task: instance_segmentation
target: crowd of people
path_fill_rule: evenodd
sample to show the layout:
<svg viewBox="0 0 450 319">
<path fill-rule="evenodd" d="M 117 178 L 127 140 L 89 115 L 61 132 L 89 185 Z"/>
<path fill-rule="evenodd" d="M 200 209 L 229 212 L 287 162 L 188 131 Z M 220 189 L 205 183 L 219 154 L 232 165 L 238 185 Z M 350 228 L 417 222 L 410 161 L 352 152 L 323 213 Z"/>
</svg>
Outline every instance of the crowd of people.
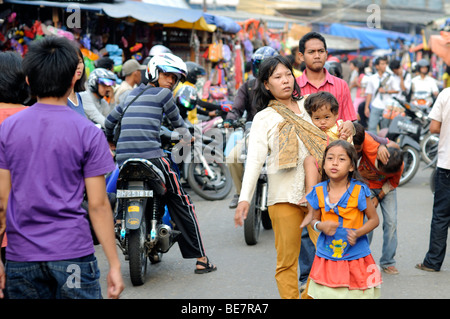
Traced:
<svg viewBox="0 0 450 319">
<path fill-rule="evenodd" d="M 429 76 L 430 66 L 427 60 L 417 62 L 417 74 L 405 70 L 397 59 L 381 57 L 363 63 L 358 59 L 330 66 L 326 41 L 320 33 L 310 32 L 299 40 L 298 51 L 292 60 L 269 47 L 257 48 L 252 57 L 252 76 L 238 90 L 232 111 L 227 114 L 225 128 L 247 113 L 246 120 L 252 122 L 246 166 L 238 160 L 243 141 L 238 141 L 226 159 L 237 191 L 229 206 L 235 210 L 234 225 L 243 226 L 262 166 L 266 163 L 268 176 L 268 209 L 274 232 L 277 257 L 275 276 L 280 297 L 284 299 L 313 298 L 379 298 L 382 279 L 381 272 L 370 252 L 371 233 L 380 223 L 376 210 L 379 205 L 383 216 L 383 245 L 380 266 L 384 273 L 394 275 L 400 273 L 394 265 L 397 242 L 397 188 L 404 167 L 398 144 L 376 135 L 377 131 L 385 126 L 383 114 L 390 96 L 407 99 L 417 90 L 428 90 L 437 100 L 430 117 L 433 121 L 429 131 L 440 133 L 437 183 L 431 230 L 430 250 L 418 269 L 438 272 L 445 256 L 449 209 L 448 184 L 449 157 L 444 154 L 449 117 L 450 97 L 446 88 L 440 95 L 435 80 Z M 185 143 L 191 142 L 185 120 L 175 102 L 174 93 L 187 79 L 193 82 L 205 72 L 199 65 L 186 63 L 165 48 L 142 65 L 132 58 L 123 64 L 121 80 L 111 69 L 107 58 L 98 61 L 97 66 L 86 78 L 82 52 L 67 39 L 47 37 L 32 44 L 24 58 L 10 52 L 0 53 L 0 107 L 5 110 L 0 127 L 0 239 L 2 243 L 2 261 L 0 265 L 0 297 L 19 298 L 101 298 L 98 269 L 85 211 L 81 207 L 85 189 L 89 200 L 89 216 L 96 234 L 105 252 L 110 268 L 107 278 L 109 298 L 118 298 L 124 287 L 119 261 L 115 248 L 114 219 L 106 192 L 104 175 L 115 168 L 111 149 L 119 166 L 128 158 L 137 157 L 148 159 L 164 173 L 168 186 L 167 201 L 171 216 L 183 233 L 178 241 L 183 258 L 196 258 L 195 273 L 202 274 L 218 270 L 206 255 L 193 203 L 161 147 L 159 131 L 164 113 L 174 126 L 185 130 Z M 91 289 L 71 289 L 64 284 L 70 274 L 60 270 L 70 264 L 78 264 L 83 274 L 81 278 Z M 122 124 L 118 140 L 113 144 L 114 130 L 120 120 Z M 30 108 L 26 106 L 30 99 L 36 99 Z M 23 271 L 34 267 L 34 272 Z M 303 66 L 297 71 L 293 66 Z"/>
</svg>

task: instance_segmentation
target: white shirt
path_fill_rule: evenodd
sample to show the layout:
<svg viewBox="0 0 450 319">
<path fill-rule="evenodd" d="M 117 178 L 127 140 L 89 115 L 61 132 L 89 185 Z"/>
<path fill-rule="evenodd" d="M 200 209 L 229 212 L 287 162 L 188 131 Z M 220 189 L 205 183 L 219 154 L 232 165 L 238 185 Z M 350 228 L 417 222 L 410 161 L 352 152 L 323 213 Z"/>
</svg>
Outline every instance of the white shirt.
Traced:
<svg viewBox="0 0 450 319">
<path fill-rule="evenodd" d="M 393 75 L 386 72 L 380 77 L 378 72 L 369 77 L 368 80 L 366 89 L 365 94 L 371 94 L 372 96 L 371 106 L 380 109 L 384 109 L 388 102 L 392 98 L 392 94 L 383 93 L 377 92 L 380 83 L 384 82 L 383 87 L 385 91 L 401 91 L 395 80 Z"/>
<path fill-rule="evenodd" d="M 407 93 L 411 90 L 412 80 L 411 75 L 410 73 L 405 71 L 406 70 L 402 70 L 402 75 L 406 93 Z M 393 95 L 395 96 L 401 100 L 406 101 L 406 97 L 403 93 L 401 86 L 401 79 L 399 75 L 393 74 L 394 79 L 396 83 L 395 86 L 399 88 L 399 93 Z"/>
<path fill-rule="evenodd" d="M 430 93 L 430 94 L 439 92 L 439 90 L 435 79 L 429 76 L 425 76 L 423 80 L 420 75 L 418 75 L 412 79 L 412 87 L 413 93 L 416 92 L 426 92 Z"/>
<path fill-rule="evenodd" d="M 305 195 L 305 172 L 302 164 L 295 168 L 287 169 L 278 169 L 278 151 L 279 147 L 278 130 L 278 124 L 283 121 L 283 117 L 271 107 L 267 108 L 257 113 L 253 120 L 249 138 L 247 158 L 239 201 L 246 201 L 250 203 L 254 193 L 259 175 L 264 164 L 267 159 L 268 191 L 268 206 L 278 203 L 285 202 L 296 204 Z M 300 164 L 310 154 L 298 136 L 299 156 Z M 310 117 L 305 110 L 303 104 L 305 99 L 301 99 L 298 103 L 301 114 L 298 116 L 312 124 Z"/>
<path fill-rule="evenodd" d="M 450 170 L 450 88 L 446 88 L 438 95 L 437 99 L 432 108 L 428 117 L 432 119 L 441 123 L 439 144 L 438 145 L 438 155 L 437 166 L 444 169 Z"/>
</svg>

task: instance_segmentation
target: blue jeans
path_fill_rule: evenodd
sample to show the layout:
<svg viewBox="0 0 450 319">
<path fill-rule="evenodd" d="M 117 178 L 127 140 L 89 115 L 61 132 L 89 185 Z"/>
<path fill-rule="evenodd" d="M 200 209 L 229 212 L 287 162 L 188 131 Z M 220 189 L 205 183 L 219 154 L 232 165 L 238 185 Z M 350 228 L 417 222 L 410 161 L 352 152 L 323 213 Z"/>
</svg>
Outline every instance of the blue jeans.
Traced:
<svg viewBox="0 0 450 319">
<path fill-rule="evenodd" d="M 381 201 L 379 204 L 380 205 L 383 217 L 383 222 L 382 226 L 383 230 L 383 237 L 382 254 L 380 260 L 380 264 L 381 268 L 386 268 L 390 266 L 395 266 L 395 262 L 394 258 L 398 242 L 397 237 L 397 201 L 396 188 L 387 194 Z M 380 193 L 381 189 L 370 189 L 373 196 Z M 368 234 L 369 243 L 371 243 L 373 235 L 373 231 Z"/>
<path fill-rule="evenodd" d="M 301 248 L 299 258 L 299 263 L 300 273 L 299 280 L 301 283 L 301 285 L 305 284 L 309 276 L 309 275 L 315 255 L 315 248 L 314 244 L 310 238 L 308 231 L 305 226 L 302 231 L 301 240 Z"/>
<path fill-rule="evenodd" d="M 92 254 L 84 257 L 67 260 L 43 262 L 15 262 L 7 260 L 5 268 L 6 274 L 6 287 L 8 298 L 13 299 L 101 299 L 101 289 L 99 281 L 100 276 L 100 272 L 98 268 L 96 257 Z"/>
<path fill-rule="evenodd" d="M 370 115 L 368 121 L 368 128 L 367 130 L 376 134 L 377 134 L 377 126 L 380 125 L 380 128 L 384 128 L 388 126 L 389 120 L 384 118 L 383 119 L 383 115 L 384 109 L 377 108 L 375 107 L 371 107 L 370 110 Z"/>
<path fill-rule="evenodd" d="M 435 189 L 432 220 L 431 223 L 430 236 L 429 249 L 424 259 L 423 263 L 425 266 L 439 271 L 441 267 L 445 257 L 448 232 L 448 228 L 450 224 L 450 170 L 444 169 L 438 167 L 436 172 L 435 181 Z"/>
</svg>

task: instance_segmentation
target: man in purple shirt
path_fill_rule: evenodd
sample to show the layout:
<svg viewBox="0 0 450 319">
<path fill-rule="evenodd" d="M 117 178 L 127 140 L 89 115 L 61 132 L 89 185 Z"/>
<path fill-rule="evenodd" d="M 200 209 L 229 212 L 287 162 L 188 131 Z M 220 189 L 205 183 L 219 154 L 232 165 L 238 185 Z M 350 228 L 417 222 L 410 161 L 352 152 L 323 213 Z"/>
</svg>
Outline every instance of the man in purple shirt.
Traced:
<svg viewBox="0 0 450 319">
<path fill-rule="evenodd" d="M 0 262 L 0 298 L 5 287 L 5 273 L 7 278 L 6 291 L 10 299 L 23 298 L 43 299 L 50 298 L 101 298 L 99 279 L 100 274 L 94 254 L 94 247 L 86 212 L 81 207 L 85 188 L 89 201 L 89 216 L 97 237 L 102 245 L 110 267 L 108 275 L 108 298 L 118 298 L 124 286 L 120 270 L 120 262 L 116 252 L 112 211 L 106 193 L 104 174 L 113 170 L 115 166 L 104 134 L 88 120 L 67 107 L 67 98 L 75 82 L 75 72 L 78 62 L 77 53 L 68 39 L 48 37 L 32 43 L 23 61 L 23 67 L 32 95 L 37 97 L 37 104 L 5 120 L 0 127 L 0 240 L 4 233 L 6 220 L 8 241 L 5 270 Z"/>
</svg>

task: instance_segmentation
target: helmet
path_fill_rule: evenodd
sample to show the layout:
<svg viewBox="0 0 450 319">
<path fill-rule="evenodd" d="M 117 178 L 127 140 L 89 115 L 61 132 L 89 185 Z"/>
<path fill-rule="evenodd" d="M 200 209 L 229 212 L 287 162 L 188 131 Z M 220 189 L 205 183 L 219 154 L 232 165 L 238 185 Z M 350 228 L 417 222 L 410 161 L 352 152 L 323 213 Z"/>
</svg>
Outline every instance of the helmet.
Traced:
<svg viewBox="0 0 450 319">
<path fill-rule="evenodd" d="M 188 61 L 190 62 L 188 62 L 185 63 L 187 68 L 187 76 L 186 80 L 193 84 L 196 84 L 198 77 L 198 76 L 205 75 L 206 73 L 205 69 L 197 63 Z"/>
<path fill-rule="evenodd" d="M 150 49 L 149 56 L 152 57 L 156 55 L 161 55 L 167 53 L 172 53 L 172 51 L 168 48 L 162 45 L 158 45 L 160 44 L 156 45 L 155 45 Z"/>
<path fill-rule="evenodd" d="M 417 62 L 417 68 L 416 70 L 420 72 L 420 69 L 423 67 L 427 67 L 427 72 L 425 73 L 428 73 L 430 69 L 430 65 L 429 61 L 425 59 L 422 59 Z"/>
<path fill-rule="evenodd" d="M 167 53 L 162 55 L 158 55 L 151 58 L 147 66 L 146 77 L 151 83 L 157 83 L 159 76 L 159 72 L 168 73 L 172 73 L 176 75 L 178 80 L 174 86 L 175 88 L 179 81 L 184 82 L 186 78 L 187 74 L 187 70 L 186 65 L 181 58 L 170 53 Z"/>
<path fill-rule="evenodd" d="M 251 59 L 252 63 L 252 72 L 255 77 L 258 75 L 259 67 L 262 61 L 267 58 L 279 55 L 277 51 L 271 47 L 267 46 L 263 46 L 265 47 L 261 47 L 254 52 Z"/>
<path fill-rule="evenodd" d="M 97 68 L 90 72 L 90 74 L 87 83 L 89 90 L 94 93 L 98 94 L 98 83 L 103 84 L 108 86 L 112 86 L 115 85 L 116 77 L 116 76 L 113 72 L 103 68 Z"/>
<path fill-rule="evenodd" d="M 194 87 L 193 87 L 189 85 L 183 85 L 178 91 L 175 97 L 176 103 L 178 107 L 182 110 L 192 110 L 196 107 L 197 101 L 197 93 Z"/>
<path fill-rule="evenodd" d="M 424 67 L 429 67 L 430 65 L 429 61 L 425 59 L 422 59 L 418 61 L 417 64 L 417 65 L 419 68 Z"/>
<path fill-rule="evenodd" d="M 332 75 L 342 79 L 343 78 L 342 71 L 342 67 L 340 63 L 332 61 L 326 61 L 324 65 L 324 68 Z"/>
</svg>

